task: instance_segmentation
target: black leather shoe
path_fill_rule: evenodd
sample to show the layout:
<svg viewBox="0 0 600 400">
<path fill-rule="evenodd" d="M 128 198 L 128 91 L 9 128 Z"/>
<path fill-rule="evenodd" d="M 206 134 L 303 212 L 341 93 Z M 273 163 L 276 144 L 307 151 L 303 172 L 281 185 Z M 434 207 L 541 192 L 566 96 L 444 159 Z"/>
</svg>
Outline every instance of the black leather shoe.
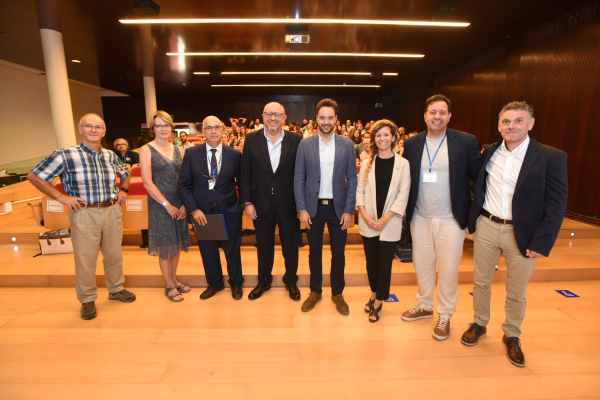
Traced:
<svg viewBox="0 0 600 400">
<path fill-rule="evenodd" d="M 291 285 L 287 285 L 286 283 L 286 289 L 289 293 L 289 297 L 293 300 L 295 301 L 299 301 L 301 298 L 301 294 L 298 288 L 295 284 Z"/>
<path fill-rule="evenodd" d="M 474 346 L 478 343 L 479 339 L 483 337 L 487 334 L 485 326 L 481 326 L 476 323 L 471 323 L 468 330 L 464 332 L 461 339 L 461 343 L 468 346 Z"/>
<path fill-rule="evenodd" d="M 200 293 L 200 299 L 203 300 L 209 299 L 209 298 L 213 296 L 218 292 L 224 289 L 224 284 L 223 286 L 217 287 L 213 287 L 209 286 L 201 295 Z"/>
<path fill-rule="evenodd" d="M 243 295 L 243 291 L 241 286 L 231 286 L 232 294 L 233 299 L 238 300 L 240 300 L 241 299 Z"/>
<path fill-rule="evenodd" d="M 502 339 L 502 345 L 506 348 L 507 352 L 507 357 L 510 362 L 514 365 L 520 367 L 525 367 L 525 360 L 524 355 L 520 347 L 520 341 L 518 337 L 509 337 L 507 338 L 505 334 Z"/>
<path fill-rule="evenodd" d="M 271 289 L 271 285 L 263 285 L 259 283 L 250 293 L 248 297 L 250 300 L 254 300 L 260 298 L 264 292 L 269 290 Z"/>
</svg>

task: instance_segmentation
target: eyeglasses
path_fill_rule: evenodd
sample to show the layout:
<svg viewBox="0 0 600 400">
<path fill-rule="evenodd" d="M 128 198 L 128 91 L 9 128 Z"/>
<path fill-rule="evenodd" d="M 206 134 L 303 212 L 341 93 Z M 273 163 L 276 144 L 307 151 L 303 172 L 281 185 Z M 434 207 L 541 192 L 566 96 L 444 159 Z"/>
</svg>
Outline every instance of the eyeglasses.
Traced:
<svg viewBox="0 0 600 400">
<path fill-rule="evenodd" d="M 222 126 L 218 125 L 214 126 L 208 126 L 203 128 L 203 131 L 210 133 L 216 131 L 220 131 L 224 128 Z"/>
<path fill-rule="evenodd" d="M 155 128 L 160 129 L 170 129 L 170 125 L 166 124 L 164 125 L 154 125 Z"/>
<path fill-rule="evenodd" d="M 115 144 L 115 146 L 127 146 L 127 144 L 125 143 L 117 143 L 119 144 Z"/>
<path fill-rule="evenodd" d="M 279 119 L 286 114 L 282 113 L 277 113 L 267 112 L 269 113 L 265 113 L 262 115 L 268 119 L 275 117 L 273 118 Z"/>
<path fill-rule="evenodd" d="M 82 127 L 88 130 L 94 130 L 101 131 L 106 129 L 105 127 L 99 126 L 95 126 L 88 124 L 84 124 L 86 125 L 79 125 Z"/>
</svg>

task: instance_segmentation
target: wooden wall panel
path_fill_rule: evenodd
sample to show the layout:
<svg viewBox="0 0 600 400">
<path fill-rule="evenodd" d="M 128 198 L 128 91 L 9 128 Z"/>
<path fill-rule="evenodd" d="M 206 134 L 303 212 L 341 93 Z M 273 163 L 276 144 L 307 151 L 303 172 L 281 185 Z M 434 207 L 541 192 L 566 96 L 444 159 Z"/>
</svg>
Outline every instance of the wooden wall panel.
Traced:
<svg viewBox="0 0 600 400">
<path fill-rule="evenodd" d="M 600 17 L 596 16 L 526 46 L 522 37 L 509 41 L 505 55 L 437 83 L 418 87 L 408 92 L 399 107 L 399 113 L 406 122 L 408 131 L 425 129 L 422 120 L 424 100 L 433 94 L 442 93 L 449 97 L 454 105 L 450 127 L 477 135 L 480 145 L 497 141 L 500 137 L 497 127 L 497 115 L 503 105 L 515 100 L 526 101 L 534 107 L 536 122 L 531 134 L 540 142 L 568 152 L 569 186 L 570 191 L 567 211 L 597 218 L 600 214 L 600 181 L 598 172 L 600 164 L 600 115 L 597 111 L 600 98 Z"/>
</svg>

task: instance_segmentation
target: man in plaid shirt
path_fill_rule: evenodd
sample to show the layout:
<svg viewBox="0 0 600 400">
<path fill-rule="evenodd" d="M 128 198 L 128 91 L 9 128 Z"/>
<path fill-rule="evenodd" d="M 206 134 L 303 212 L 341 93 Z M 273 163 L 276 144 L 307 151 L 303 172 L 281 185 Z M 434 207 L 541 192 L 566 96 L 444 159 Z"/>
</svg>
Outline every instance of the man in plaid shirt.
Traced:
<svg viewBox="0 0 600 400">
<path fill-rule="evenodd" d="M 28 179 L 38 190 L 68 207 L 70 220 L 76 272 L 76 289 L 78 300 L 82 303 L 81 316 L 85 321 L 97 317 L 95 302 L 98 295 L 95 275 L 99 249 L 102 248 L 106 284 L 110 300 L 119 300 L 127 303 L 136 300 L 136 295 L 124 289 L 123 259 L 121 246 L 123 231 L 121 204 L 125 203 L 130 181 L 129 171 L 114 153 L 101 147 L 101 141 L 106 131 L 105 122 L 96 114 L 86 114 L 81 119 L 78 128 L 83 140 L 79 145 L 57 150 L 33 169 L 28 175 Z M 63 194 L 51 183 L 56 176 L 60 176 L 63 187 L 67 194 Z M 121 176 L 121 189 L 116 184 L 117 174 Z"/>
</svg>

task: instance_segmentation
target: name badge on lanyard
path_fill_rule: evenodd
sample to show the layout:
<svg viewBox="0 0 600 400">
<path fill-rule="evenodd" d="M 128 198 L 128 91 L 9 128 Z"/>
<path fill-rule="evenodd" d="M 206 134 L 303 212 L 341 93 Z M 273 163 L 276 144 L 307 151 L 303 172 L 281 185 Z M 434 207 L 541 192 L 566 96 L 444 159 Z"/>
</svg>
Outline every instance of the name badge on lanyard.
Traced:
<svg viewBox="0 0 600 400">
<path fill-rule="evenodd" d="M 437 150 L 434 155 L 433 160 L 430 156 L 430 154 L 427 143 L 427 139 L 426 138 L 425 144 L 429 162 L 429 171 L 423 171 L 423 182 L 426 183 L 436 183 L 437 181 L 437 173 L 436 171 L 432 171 L 432 166 L 435 159 L 447 135 L 448 134 L 445 134 Z"/>
</svg>

